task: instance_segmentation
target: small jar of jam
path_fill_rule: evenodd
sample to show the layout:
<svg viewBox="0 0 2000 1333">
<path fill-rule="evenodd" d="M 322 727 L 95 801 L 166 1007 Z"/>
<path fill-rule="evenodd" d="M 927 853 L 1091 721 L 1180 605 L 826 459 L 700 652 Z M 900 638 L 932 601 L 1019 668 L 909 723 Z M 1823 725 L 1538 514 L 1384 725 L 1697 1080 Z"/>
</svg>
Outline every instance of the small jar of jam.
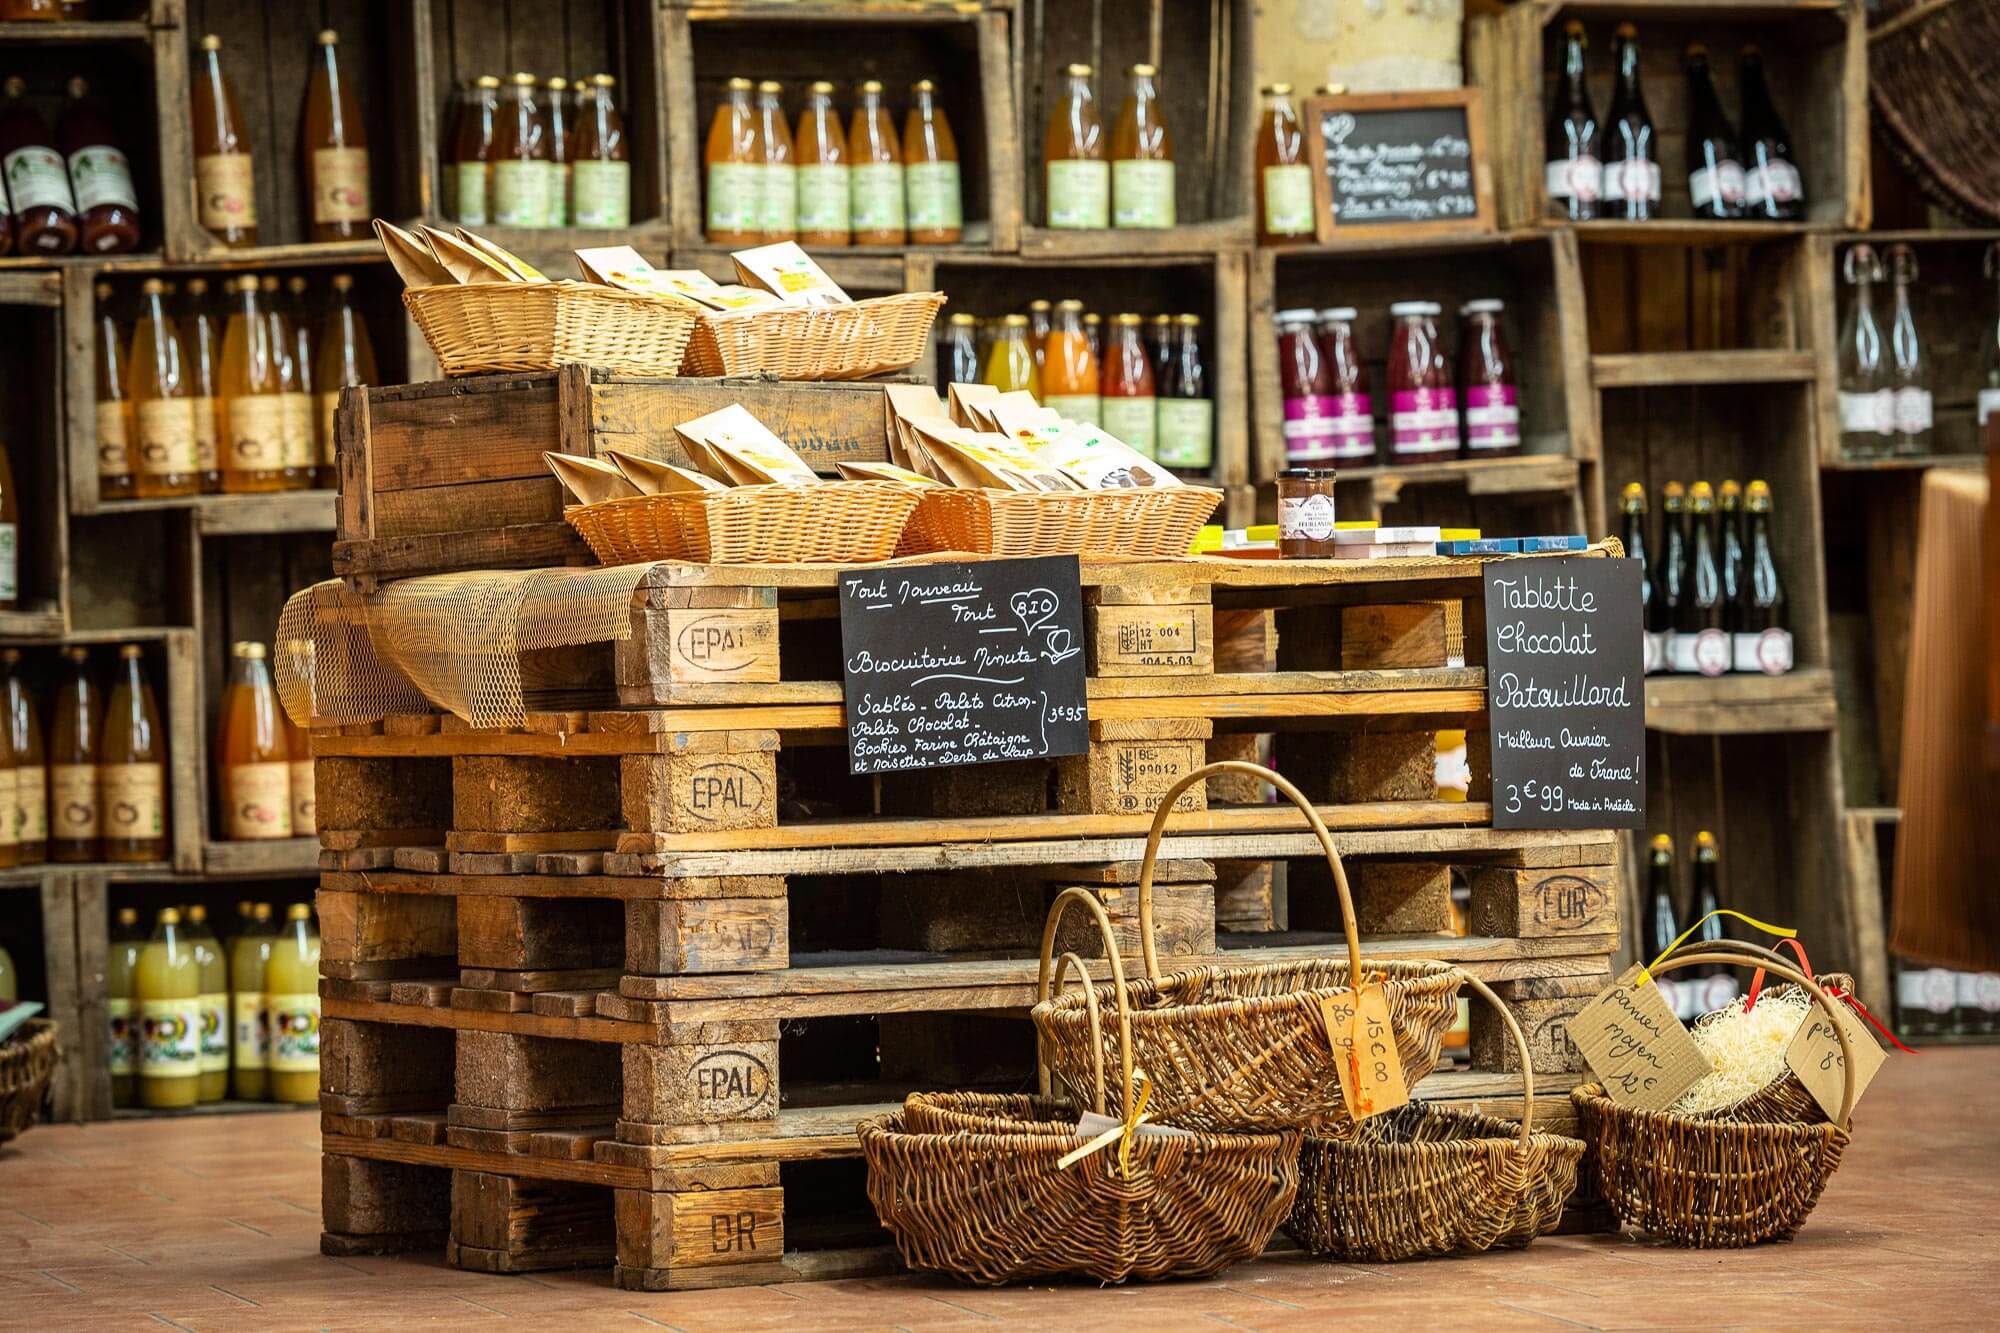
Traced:
<svg viewBox="0 0 2000 1333">
<path fill-rule="evenodd" d="M 1336 521 L 1335 500 L 1336 469 L 1331 468 L 1294 467 L 1280 471 L 1277 476 L 1279 551 L 1280 559 L 1334 558 Z"/>
</svg>

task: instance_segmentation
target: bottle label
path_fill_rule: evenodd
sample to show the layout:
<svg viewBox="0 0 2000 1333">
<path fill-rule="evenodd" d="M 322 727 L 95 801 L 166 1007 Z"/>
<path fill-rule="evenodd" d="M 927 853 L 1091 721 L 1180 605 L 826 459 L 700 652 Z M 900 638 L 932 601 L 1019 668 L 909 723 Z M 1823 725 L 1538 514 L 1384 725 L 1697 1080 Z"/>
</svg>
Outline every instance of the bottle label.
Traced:
<svg viewBox="0 0 2000 1333">
<path fill-rule="evenodd" d="M 1632 159 L 1604 163 L 1601 190 L 1601 198 L 1622 200 L 1628 204 L 1658 204 L 1661 196 L 1662 177 L 1660 168 L 1656 162 Z"/>
<path fill-rule="evenodd" d="M 168 1000 L 140 1000 L 137 1005 L 139 1034 L 139 1072 L 142 1077 L 186 1077 L 200 1074 L 200 1040 L 201 1018 L 199 999 L 192 997 Z"/>
<path fill-rule="evenodd" d="M 1793 637 L 1787 630 L 1773 627 L 1756 633 L 1738 632 L 1732 636 L 1732 670 L 1739 672 L 1758 672 L 1769 675 L 1783 675 L 1793 668 Z"/>
<path fill-rule="evenodd" d="M 371 218 L 368 150 L 364 147 L 322 147 L 313 150 L 311 160 L 313 184 L 312 219 L 315 224 L 363 222 Z"/>
<path fill-rule="evenodd" d="M 1515 385 L 1472 385 L 1467 388 L 1465 409 L 1466 445 L 1474 450 L 1519 446 L 1521 442 L 1519 425 L 1520 416 Z"/>
<path fill-rule="evenodd" d="M 550 163 L 550 174 L 546 184 L 549 194 L 548 212 L 549 225 L 557 227 L 572 227 L 572 198 L 573 164 L 566 162 Z"/>
<path fill-rule="evenodd" d="M 132 999 L 123 997 L 109 997 L 106 1001 L 108 1036 L 108 1064 L 112 1075 L 131 1075 L 137 1070 L 137 1038 L 136 1005 Z"/>
<path fill-rule="evenodd" d="M 1110 226 L 1110 166 L 1106 161 L 1061 160 L 1047 163 L 1047 226 L 1053 229 L 1101 229 Z"/>
<path fill-rule="evenodd" d="M 123 477 L 132 475 L 129 441 L 127 404 L 120 402 L 99 402 L 94 405 L 98 454 L 98 472 L 101 477 Z"/>
<path fill-rule="evenodd" d="M 1905 1011 L 1919 1011 L 1923 1009 L 1925 975 L 1928 969 L 1906 968 L 1898 970 L 1896 984 L 1896 1001 L 1899 1009 Z"/>
<path fill-rule="evenodd" d="M 1774 159 L 1746 170 L 1744 188 L 1746 201 L 1754 206 L 1770 202 L 1785 204 L 1797 201 L 1803 197 L 1803 188 L 1801 175 L 1794 164 L 1782 159 Z"/>
<path fill-rule="evenodd" d="M 190 404 L 197 465 L 201 471 L 210 472 L 219 470 L 217 400 L 211 397 L 198 397 L 187 400 Z"/>
<path fill-rule="evenodd" d="M 1156 401 L 1154 397 L 1125 397 L 1105 396 L 1101 398 L 1099 426 L 1106 432 L 1150 459 L 1157 458 L 1157 422 Z"/>
<path fill-rule="evenodd" d="M 1725 159 L 1711 169 L 1705 166 L 1690 172 L 1689 185 L 1691 202 L 1694 207 L 1714 206 L 1718 203 L 1727 206 L 1741 206 L 1746 192 L 1745 174 L 1739 162 Z"/>
<path fill-rule="evenodd" d="M 910 163 L 905 167 L 908 227 L 912 230 L 957 230 L 963 228 L 963 214 L 960 163 L 953 161 Z"/>
<path fill-rule="evenodd" d="M 1707 628 L 1695 633 L 1674 632 L 1668 638 L 1668 670 L 1675 673 L 1696 674 L 1713 677 L 1725 674 L 1732 668 L 1733 648 L 1730 635 L 1717 628 Z"/>
<path fill-rule="evenodd" d="M 102 205 L 120 206 L 136 212 L 138 205 L 128 159 L 124 153 L 114 146 L 99 144 L 82 148 L 68 155 L 67 168 L 78 211 L 85 212 Z"/>
<path fill-rule="evenodd" d="M 1336 529 L 1336 509 L 1334 499 L 1322 492 L 1309 495 L 1280 497 L 1278 508 L 1280 540 L 1305 540 L 1319 542 L 1331 540 Z"/>
<path fill-rule="evenodd" d="M 141 840 L 161 838 L 164 834 L 165 786 L 163 765 L 156 761 L 124 764 L 105 764 L 98 768 L 104 836 L 108 838 Z"/>
<path fill-rule="evenodd" d="M 850 168 L 845 163 L 813 163 L 797 167 L 797 227 L 800 232 L 844 233 L 850 232 Z"/>
<path fill-rule="evenodd" d="M 266 471 L 280 469 L 285 463 L 282 397 L 273 393 L 230 397 L 226 402 L 228 445 L 227 469 L 234 471 Z"/>
<path fill-rule="evenodd" d="M 39 146 L 17 148 L 4 156 L 5 183 L 16 215 L 47 206 L 72 214 L 75 210 L 66 163 L 61 155 L 51 148 Z"/>
<path fill-rule="evenodd" d="M 87 841 L 97 839 L 100 822 L 96 765 L 90 764 L 56 764 L 49 769 L 52 837 L 65 841 Z"/>
<path fill-rule="evenodd" d="M 20 822 L 18 810 L 18 769 L 0 769 L 0 809 L 7 812 L 5 820 L 0 820 L 0 847 L 12 847 L 18 844 Z"/>
<path fill-rule="evenodd" d="M 315 414 L 313 397 L 303 393 L 285 393 L 278 396 L 283 467 L 310 470 L 317 463 L 318 450 L 315 434 Z"/>
<path fill-rule="evenodd" d="M 706 229 L 710 232 L 755 232 L 757 228 L 760 178 L 758 165 L 745 163 L 711 163 L 706 170 Z"/>
<path fill-rule="evenodd" d="M 2000 974 L 1987 972 L 1974 974 L 1976 1006 L 1981 1012 L 1989 1016 L 2000 1014 Z"/>
<path fill-rule="evenodd" d="M 1984 388 L 1978 391 L 1977 404 L 1977 425 L 1983 430 L 1987 419 L 2000 410 L 2000 388 Z"/>
<path fill-rule="evenodd" d="M 1948 1015 L 1954 1006 L 1956 999 L 1956 987 L 1953 974 L 1949 969 L 1931 968 L 1923 972 L 1921 1008 L 1940 1017 Z"/>
<path fill-rule="evenodd" d="M 1933 408 L 1932 395 L 1927 389 L 1906 386 L 1895 391 L 1893 397 L 1893 414 L 1896 433 L 1910 435 L 1929 431 L 1933 424 Z"/>
<path fill-rule="evenodd" d="M 1296 236 L 1314 233 L 1315 223 L 1311 168 L 1306 163 L 1265 166 L 1262 173 L 1265 233 L 1278 236 Z"/>
<path fill-rule="evenodd" d="M 1288 459 L 1297 462 L 1322 460 L 1336 456 L 1337 444 L 1331 420 L 1336 399 L 1326 395 L 1306 395 L 1298 397 L 1288 397 L 1283 400 L 1284 420 L 1281 427 Z"/>
<path fill-rule="evenodd" d="M 310 759 L 292 760 L 288 766 L 291 830 L 292 836 L 313 836 L 317 835 L 316 818 L 316 783 L 314 762 Z"/>
<path fill-rule="evenodd" d="M 456 194 L 454 215 L 457 221 L 468 226 L 480 226 L 488 224 L 488 164 L 483 161 L 454 163 L 450 169 Z"/>
<path fill-rule="evenodd" d="M 531 161 L 509 160 L 493 163 L 492 170 L 491 220 L 493 225 L 527 228 L 547 227 L 549 219 L 546 174 L 541 168 L 550 164 Z"/>
<path fill-rule="evenodd" d="M 183 398 L 145 399 L 136 404 L 139 472 L 146 475 L 192 474 L 199 465 L 194 406 L 191 400 Z"/>
<path fill-rule="evenodd" d="M 320 997 L 315 993 L 275 993 L 265 997 L 271 1032 L 268 1068 L 274 1072 L 318 1072 L 320 1052 Z"/>
<path fill-rule="evenodd" d="M 850 212 L 852 229 L 856 232 L 905 230 L 905 194 L 904 169 L 901 163 L 870 162 L 853 165 L 850 176 Z"/>
<path fill-rule="evenodd" d="M 1420 388 L 1393 392 L 1391 396 L 1392 451 L 1398 455 L 1443 455 L 1456 453 L 1459 447 L 1459 424 L 1455 390 L 1448 388 Z"/>
<path fill-rule="evenodd" d="M 1642 635 L 1642 648 L 1643 668 L 1644 674 L 1655 674 L 1667 670 L 1668 634 L 1664 632 L 1644 631 Z"/>
<path fill-rule="evenodd" d="M 579 227 L 602 228 L 624 228 L 630 226 L 630 163 L 621 161 L 583 160 L 572 165 L 572 187 L 574 224 Z"/>
<path fill-rule="evenodd" d="M 235 1065 L 239 1069 L 263 1069 L 268 1062 L 269 1034 L 263 994 L 238 990 L 233 996 L 232 1046 Z"/>
<path fill-rule="evenodd" d="M 1722 972 L 1700 979 L 1701 993 L 1697 1015 L 1715 1012 L 1741 999 L 1740 981 L 1734 973 Z"/>
<path fill-rule="evenodd" d="M 12 600 L 17 598 L 19 591 L 18 568 L 18 523 L 0 523 L 0 599 Z"/>
<path fill-rule="evenodd" d="M 1894 433 L 1896 422 L 1895 397 L 1893 391 L 1885 388 L 1871 392 L 1858 392 L 1842 391 L 1838 394 L 1841 429 L 1843 434 L 1877 434 L 1886 436 Z"/>
<path fill-rule="evenodd" d="M 758 189 L 758 227 L 765 232 L 790 234 L 795 231 L 796 203 L 796 186 L 795 169 L 791 164 L 765 164 L 757 169 L 760 174 Z"/>
<path fill-rule="evenodd" d="M 1067 420 L 1101 426 L 1100 397 L 1095 394 L 1045 394 L 1042 399 L 1042 406 L 1054 410 Z"/>
<path fill-rule="evenodd" d="M 205 229 L 216 230 L 253 228 L 257 225 L 252 158 L 249 153 L 228 153 L 202 156 L 196 159 L 200 222 Z"/>
<path fill-rule="evenodd" d="M 1546 161 L 1545 166 L 1545 192 L 1552 199 L 1578 199 L 1588 202 L 1597 200 L 1602 183 L 1603 168 L 1598 159 L 1588 154 L 1583 154 L 1571 159 Z"/>
<path fill-rule="evenodd" d="M 1670 977 L 1660 976 L 1654 978 L 1654 982 L 1666 1007 L 1678 1018 L 1685 1019 L 1685 1003 L 1682 993 L 1681 983 Z"/>
<path fill-rule="evenodd" d="M 1157 461 L 1168 467 L 1186 470 L 1204 470 L 1213 465 L 1213 404 L 1209 399 L 1162 398 L 1157 401 Z"/>
<path fill-rule="evenodd" d="M 24 843 L 44 843 L 48 836 L 48 812 L 47 771 L 43 766 L 21 766 L 16 771 L 16 794 L 18 841 Z"/>
<path fill-rule="evenodd" d="M 232 765 L 226 772 L 226 793 L 228 800 L 224 821 L 227 837 L 232 840 L 277 839 L 293 837 L 289 764 L 283 760 Z"/>
<path fill-rule="evenodd" d="M 205 993 L 197 998 L 200 1010 L 199 1065 L 201 1072 L 226 1072 L 229 1068 L 230 1044 L 229 995 L 225 993 Z"/>
<path fill-rule="evenodd" d="M 1170 161 L 1139 160 L 1117 160 L 1112 165 L 1112 187 L 1114 206 L 1114 225 L 1121 228 L 1169 228 L 1176 225 L 1175 164 Z"/>
<path fill-rule="evenodd" d="M 341 390 L 333 389 L 318 393 L 319 431 L 318 440 L 320 465 L 331 467 L 337 465 L 337 443 L 336 430 L 337 412 Z"/>
</svg>

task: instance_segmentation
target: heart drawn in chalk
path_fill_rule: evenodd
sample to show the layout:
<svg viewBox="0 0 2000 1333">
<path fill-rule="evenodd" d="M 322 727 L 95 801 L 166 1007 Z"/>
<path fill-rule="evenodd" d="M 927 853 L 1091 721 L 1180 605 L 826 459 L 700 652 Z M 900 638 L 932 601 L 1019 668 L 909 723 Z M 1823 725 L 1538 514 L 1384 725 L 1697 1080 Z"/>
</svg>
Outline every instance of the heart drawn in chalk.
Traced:
<svg viewBox="0 0 2000 1333">
<path fill-rule="evenodd" d="M 1060 599 L 1046 588 L 1032 588 L 1013 594 L 1010 598 L 1010 609 L 1023 622 L 1024 632 L 1031 633 L 1055 615 L 1060 606 Z"/>
</svg>

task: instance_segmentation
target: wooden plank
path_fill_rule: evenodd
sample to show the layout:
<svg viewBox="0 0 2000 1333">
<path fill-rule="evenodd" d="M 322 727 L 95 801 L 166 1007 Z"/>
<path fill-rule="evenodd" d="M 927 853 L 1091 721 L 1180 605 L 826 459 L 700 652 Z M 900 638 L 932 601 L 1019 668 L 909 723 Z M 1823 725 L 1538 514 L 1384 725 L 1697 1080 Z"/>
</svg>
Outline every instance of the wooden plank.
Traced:
<svg viewBox="0 0 2000 1333">
<path fill-rule="evenodd" d="M 1600 388 L 1627 388 L 1658 385 L 1697 385 L 1731 383 L 1811 383 L 1819 373 L 1817 359 L 1813 352 L 1755 348 L 1717 351 L 1683 351 L 1593 355 L 1590 360 L 1591 379 Z"/>
<path fill-rule="evenodd" d="M 1647 726 L 1651 730 L 1683 735 L 1830 731 L 1837 723 L 1837 710 L 1831 671 L 1823 667 L 1799 667 L 1784 675 L 1734 674 L 1713 678 L 1655 676 L 1645 680 Z"/>
<path fill-rule="evenodd" d="M 353 891 L 448 895 L 462 898 L 479 895 L 564 898 L 595 897 L 610 899 L 675 899 L 696 900 L 783 897 L 783 878 L 772 876 L 713 876 L 669 879 L 647 876 L 575 875 L 490 875 L 381 870 L 364 872 L 326 872 L 321 879 L 323 887 Z"/>
</svg>

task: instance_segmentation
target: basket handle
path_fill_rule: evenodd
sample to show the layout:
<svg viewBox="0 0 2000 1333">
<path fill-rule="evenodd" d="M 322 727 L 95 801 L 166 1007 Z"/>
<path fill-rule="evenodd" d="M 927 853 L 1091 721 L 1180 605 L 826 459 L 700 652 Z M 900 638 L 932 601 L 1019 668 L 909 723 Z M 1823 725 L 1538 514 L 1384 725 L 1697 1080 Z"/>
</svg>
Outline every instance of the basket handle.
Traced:
<svg viewBox="0 0 2000 1333">
<path fill-rule="evenodd" d="M 1045 922 L 1038 975 L 1038 1004 L 1050 999 L 1053 970 L 1053 945 L 1060 922 L 1070 902 L 1078 902 L 1096 919 L 1113 979 L 1119 1025 L 1123 1108 L 1128 1122 L 1133 1114 L 1134 1065 L 1130 1007 L 1123 963 L 1108 913 L 1092 893 L 1080 887 L 1069 887 L 1058 893 Z M 1049 1066 L 1042 1043 L 1038 1041 L 1039 1082 L 1045 1096 L 1050 1090 Z M 1104 1103 L 1101 1063 L 1097 1066 L 1098 1082 L 1094 1097 L 1100 1109 Z M 1094 1035 L 1098 1030 L 1093 996 L 1090 1001 Z"/>
<path fill-rule="evenodd" d="M 1769 959 L 1757 960 L 1707 946 L 1673 956 L 1647 970 L 1649 974 L 1714 963 L 1735 966 L 1762 965 L 1767 972 L 1807 990 L 1828 1016 L 1842 1055 L 1843 1097 L 1835 1123 L 1842 1130 L 1849 1129 L 1855 1096 L 1853 1057 L 1845 1027 L 1840 1021 L 1838 1006 L 1816 981 L 1795 969 L 1770 950 L 1739 942 L 1727 942 L 1753 954 L 1769 954 Z"/>
<path fill-rule="evenodd" d="M 1068 971 L 1073 966 L 1081 977 L 1090 1030 L 1094 1089 L 1093 1110 L 1100 1115 L 1105 1115 L 1101 1009 L 1087 966 L 1077 954 L 1066 950 L 1056 961 L 1051 991 L 1059 991 L 1063 988 Z M 1050 1080 L 1046 1063 L 1038 1060 L 1040 1092 L 1045 1097 L 1050 1096 Z"/>
<path fill-rule="evenodd" d="M 1267 783 L 1303 813 L 1320 843 L 1332 872 L 1348 951 L 1351 984 L 1359 986 L 1362 970 L 1357 921 L 1343 864 L 1324 821 L 1309 800 L 1289 780 L 1267 767 L 1243 760 L 1225 760 L 1204 765 L 1181 778 L 1161 798 L 1150 827 L 1140 877 L 1140 933 L 1147 975 L 1157 983 L 1162 977 L 1156 950 L 1153 923 L 1153 877 L 1164 828 L 1180 793 L 1195 784 L 1224 773 L 1242 773 Z"/>
<path fill-rule="evenodd" d="M 1523 1030 L 1509 1008 L 1485 982 L 1461 969 L 1460 974 L 1465 983 L 1489 1003 L 1502 1018 L 1518 1050 L 1523 1081 L 1523 1104 L 1520 1128 L 1520 1143 L 1523 1150 L 1529 1149 L 1531 1142 L 1535 1095 L 1535 1083 L 1531 1052 Z"/>
</svg>

